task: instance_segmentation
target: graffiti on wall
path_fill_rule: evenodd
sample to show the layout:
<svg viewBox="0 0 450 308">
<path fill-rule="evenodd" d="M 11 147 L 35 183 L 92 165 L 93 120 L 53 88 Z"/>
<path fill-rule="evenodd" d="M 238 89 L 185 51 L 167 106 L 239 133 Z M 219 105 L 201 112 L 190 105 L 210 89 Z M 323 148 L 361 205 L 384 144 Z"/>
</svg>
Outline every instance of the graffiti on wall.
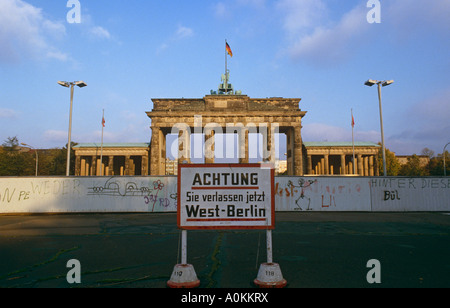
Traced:
<svg viewBox="0 0 450 308">
<path fill-rule="evenodd" d="M 0 178 L 0 213 L 84 212 L 177 212 L 177 177 L 41 177 L 37 178 L 17 177 L 15 178 Z M 450 211 L 450 178 L 438 177 L 418 177 L 414 178 L 400 177 L 283 177 L 275 177 L 275 211 L 282 211 Z"/>
<path fill-rule="evenodd" d="M 147 211 L 152 212 L 170 210 L 177 206 L 175 190 L 162 179 L 154 178 L 134 178 L 110 177 L 105 183 L 101 183 L 89 188 L 88 195 L 95 196 L 108 196 L 120 198 L 136 197 L 144 202 L 147 207 Z M 142 181 L 138 184 L 138 179 Z"/>
<path fill-rule="evenodd" d="M 288 181 L 287 186 L 284 190 L 286 197 L 290 197 L 294 199 L 296 207 L 292 210 L 312 210 L 310 206 L 311 204 L 311 200 L 305 192 L 312 184 L 317 183 L 317 180 L 305 180 L 302 178 L 298 178 L 298 182 L 294 184 L 291 180 Z M 279 183 L 277 181 L 275 191 L 280 193 L 280 197 L 283 192 L 283 188 L 279 192 L 278 187 Z"/>
<path fill-rule="evenodd" d="M 367 192 L 364 188 L 364 183 L 360 181 L 355 181 L 355 178 L 351 180 L 343 178 L 317 177 L 313 178 L 309 177 L 279 177 L 276 181 L 276 203 L 283 205 L 283 210 L 292 211 L 345 210 L 354 210 L 348 200 L 352 198 L 360 199 Z M 367 206 L 363 207 L 367 210 Z"/>
<path fill-rule="evenodd" d="M 374 210 L 391 211 L 415 211 L 426 210 L 435 211 L 448 210 L 450 207 L 450 200 L 449 196 L 450 190 L 450 178 L 424 177 L 374 177 L 369 180 L 369 184 L 371 188 L 371 197 Z"/>
<path fill-rule="evenodd" d="M 176 211 L 176 178 L 160 177 L 88 177 L 84 178 L 18 178 L 0 179 L 0 213 L 15 212 L 36 212 L 57 211 L 68 212 L 91 211 L 116 211 L 171 212 Z"/>
<path fill-rule="evenodd" d="M 78 196 L 82 194 L 82 189 L 80 185 L 80 181 L 77 179 L 66 179 L 62 180 L 58 179 L 45 179 L 38 181 L 28 179 L 26 180 L 20 181 L 20 185 L 14 185 L 14 181 L 0 182 L 0 203 L 10 203 L 27 201 L 39 197 L 50 197 L 61 195 L 61 196 L 70 195 L 74 195 Z"/>
</svg>

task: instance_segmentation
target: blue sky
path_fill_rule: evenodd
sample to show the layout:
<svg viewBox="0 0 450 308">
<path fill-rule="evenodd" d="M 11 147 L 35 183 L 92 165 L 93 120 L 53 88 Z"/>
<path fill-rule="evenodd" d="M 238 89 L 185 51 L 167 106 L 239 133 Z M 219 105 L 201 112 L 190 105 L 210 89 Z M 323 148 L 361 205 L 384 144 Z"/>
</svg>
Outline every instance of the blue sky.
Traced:
<svg viewBox="0 0 450 308">
<path fill-rule="evenodd" d="M 104 142 L 148 142 L 151 136 L 150 121 L 144 112 L 152 110 L 151 98 L 201 98 L 217 87 L 224 69 L 224 42 L 226 38 L 233 51 L 233 57 L 227 59 L 234 88 L 253 98 L 280 96 L 288 98 L 301 98 L 300 108 L 309 112 L 303 119 L 303 141 L 351 141 L 351 108 L 355 118 L 355 141 L 381 141 L 377 90 L 363 85 L 367 79 L 394 80 L 394 84 L 382 89 L 384 128 L 386 147 L 398 154 L 419 154 L 425 146 L 439 154 L 450 139 L 450 86 L 448 77 L 450 69 L 450 0 L 399 0 L 381 1 L 381 23 L 368 23 L 367 18 L 367 0 L 289 0 L 157 1 L 81 0 L 81 23 L 69 23 L 67 1 L 0 0 L 0 142 L 16 135 L 21 141 L 38 148 L 64 147 L 67 142 L 69 111 L 69 90 L 58 85 L 57 80 L 71 81 L 84 80 L 89 87 L 75 89 L 73 115 L 72 140 L 76 142 L 101 142 L 101 110 L 105 110 Z"/>
</svg>

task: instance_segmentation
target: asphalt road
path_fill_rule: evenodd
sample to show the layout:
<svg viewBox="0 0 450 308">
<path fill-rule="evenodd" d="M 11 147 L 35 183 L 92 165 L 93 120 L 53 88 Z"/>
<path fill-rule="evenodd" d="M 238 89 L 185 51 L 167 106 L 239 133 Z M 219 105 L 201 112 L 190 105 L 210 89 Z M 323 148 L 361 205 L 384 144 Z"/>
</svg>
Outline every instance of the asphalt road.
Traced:
<svg viewBox="0 0 450 308">
<path fill-rule="evenodd" d="M 450 287 L 450 215 L 446 213 L 344 213 L 297 212 L 293 213 L 276 213 L 276 228 L 273 232 L 273 261 L 279 263 L 288 288 L 341 288 L 360 287 L 405 288 Z M 0 215 L 0 287 L 37 288 L 71 288 L 75 287 L 94 288 L 124 288 L 128 287 L 165 288 L 174 267 L 180 260 L 179 248 L 180 233 L 176 225 L 176 214 L 135 213 L 130 214 L 9 215 Z M 200 288 L 253 288 L 260 264 L 265 262 L 265 231 L 251 230 L 232 230 L 226 231 L 188 231 L 188 263 L 192 264 L 201 282 Z M 81 283 L 70 284 L 65 277 L 72 268 L 67 266 L 67 262 L 73 259 L 79 260 Z M 379 260 L 379 283 L 368 283 L 366 276 L 371 269 L 366 263 L 373 259 Z"/>
</svg>

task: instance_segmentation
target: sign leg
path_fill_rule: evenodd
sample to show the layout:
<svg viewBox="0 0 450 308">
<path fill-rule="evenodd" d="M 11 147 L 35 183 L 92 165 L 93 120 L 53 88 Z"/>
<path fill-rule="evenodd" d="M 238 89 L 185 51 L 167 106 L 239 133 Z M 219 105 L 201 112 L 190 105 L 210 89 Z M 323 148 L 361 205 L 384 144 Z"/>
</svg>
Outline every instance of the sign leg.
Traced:
<svg viewBox="0 0 450 308">
<path fill-rule="evenodd" d="M 259 269 L 258 275 L 254 282 L 255 284 L 261 288 L 282 288 L 287 285 L 287 281 L 283 277 L 279 264 L 273 262 L 272 241 L 272 231 L 268 229 L 266 233 L 267 251 L 267 263 L 262 263 Z"/>
<path fill-rule="evenodd" d="M 182 257 L 181 264 L 177 264 L 174 268 L 170 279 L 167 283 L 168 287 L 173 288 L 194 288 L 199 286 L 200 282 L 198 279 L 195 271 L 193 265 L 187 263 L 187 231 L 182 229 L 182 245 L 181 243 Z"/>
</svg>

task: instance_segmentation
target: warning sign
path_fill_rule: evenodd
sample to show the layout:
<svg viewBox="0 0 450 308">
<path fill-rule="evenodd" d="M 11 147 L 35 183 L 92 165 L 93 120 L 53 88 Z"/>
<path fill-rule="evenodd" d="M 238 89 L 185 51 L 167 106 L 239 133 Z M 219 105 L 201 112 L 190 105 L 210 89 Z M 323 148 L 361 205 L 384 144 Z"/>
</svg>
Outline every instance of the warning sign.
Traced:
<svg viewBox="0 0 450 308">
<path fill-rule="evenodd" d="M 275 224 L 274 209 L 274 170 L 272 165 L 268 164 L 180 164 L 178 168 L 178 226 L 182 229 L 273 229 Z"/>
</svg>

